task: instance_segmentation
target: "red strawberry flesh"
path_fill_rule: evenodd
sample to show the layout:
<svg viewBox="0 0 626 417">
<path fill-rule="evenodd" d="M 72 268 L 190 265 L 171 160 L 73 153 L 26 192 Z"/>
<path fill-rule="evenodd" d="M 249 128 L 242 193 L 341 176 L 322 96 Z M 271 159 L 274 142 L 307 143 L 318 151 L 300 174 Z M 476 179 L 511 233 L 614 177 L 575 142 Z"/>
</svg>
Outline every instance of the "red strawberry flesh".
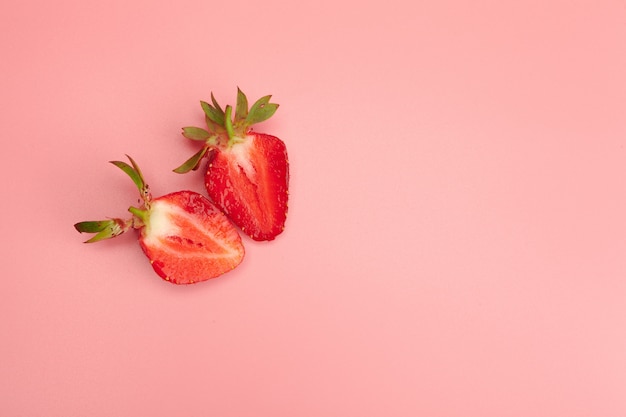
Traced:
<svg viewBox="0 0 626 417">
<path fill-rule="evenodd" d="M 288 189 L 289 174 L 287 154 L 285 145 L 279 138 L 265 134 L 251 132 L 231 146 L 217 151 L 209 164 L 205 178 L 205 184 L 209 195 L 216 205 L 246 233 L 255 240 L 272 240 L 283 231 L 287 213 Z"/>
<path fill-rule="evenodd" d="M 189 191 L 182 191 L 160 197 L 151 201 L 148 220 L 142 229 L 139 241 L 144 252 L 150 260 L 154 270 L 164 279 L 177 284 L 189 284 L 214 278 L 235 268 L 243 260 L 244 250 L 240 236 L 226 217 L 210 201 L 200 194 Z"/>
</svg>

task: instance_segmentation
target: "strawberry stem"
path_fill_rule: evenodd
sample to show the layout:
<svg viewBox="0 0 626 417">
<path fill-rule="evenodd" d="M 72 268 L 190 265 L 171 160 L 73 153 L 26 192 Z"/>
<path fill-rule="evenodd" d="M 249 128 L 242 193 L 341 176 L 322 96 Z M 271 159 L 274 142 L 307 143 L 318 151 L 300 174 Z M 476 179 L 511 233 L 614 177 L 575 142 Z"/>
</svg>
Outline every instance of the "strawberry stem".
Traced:
<svg viewBox="0 0 626 417">
<path fill-rule="evenodd" d="M 137 218 L 140 220 L 141 224 L 138 225 L 133 222 L 133 226 L 138 227 L 147 224 L 147 223 L 149 216 L 149 211 L 147 210 L 142 210 L 138 208 L 132 206 L 127 210 L 131 213 Z"/>
<path fill-rule="evenodd" d="M 225 124 L 224 123 L 225 127 L 229 140 L 229 144 L 233 139 L 235 135 L 234 132 L 232 118 L 232 106 L 228 105 L 227 105 L 225 109 L 225 116 L 224 120 Z"/>
</svg>

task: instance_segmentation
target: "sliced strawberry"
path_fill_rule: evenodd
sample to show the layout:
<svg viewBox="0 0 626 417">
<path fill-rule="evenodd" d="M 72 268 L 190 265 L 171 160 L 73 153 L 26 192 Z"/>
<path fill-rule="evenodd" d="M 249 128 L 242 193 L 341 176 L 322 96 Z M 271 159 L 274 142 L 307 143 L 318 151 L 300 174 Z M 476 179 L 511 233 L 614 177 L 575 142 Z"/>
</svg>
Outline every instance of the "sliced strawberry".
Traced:
<svg viewBox="0 0 626 417">
<path fill-rule="evenodd" d="M 141 232 L 139 242 L 144 252 L 149 259 L 155 271 L 164 279 L 179 284 L 188 284 L 216 277 L 235 268 L 243 259 L 244 249 L 239 235 L 225 215 L 205 197 L 197 193 L 189 191 L 180 191 L 152 200 L 147 221 Z"/>
<path fill-rule="evenodd" d="M 287 212 L 288 192 L 288 165 L 285 145 L 280 139 L 269 135 L 252 133 L 245 136 L 242 142 L 234 144 L 229 148 L 217 152 L 209 164 L 205 179 L 206 188 L 210 197 L 242 231 L 256 240 L 272 240 L 283 230 Z"/>
<path fill-rule="evenodd" d="M 97 233 L 86 242 L 93 242 L 118 236 L 132 228 L 140 230 L 139 243 L 152 265 L 155 272 L 165 280 L 178 284 L 189 284 L 214 278 L 235 268 L 243 260 L 244 250 L 239 234 L 226 216 L 209 200 L 200 194 L 190 191 L 180 191 L 153 199 L 136 163 L 129 156 L 132 166 L 120 161 L 111 161 L 129 175 L 139 189 L 143 202 L 143 207 L 129 207 L 133 217 L 127 220 L 113 219 L 76 223 L 75 228 L 80 232 Z"/>
<path fill-rule="evenodd" d="M 277 137 L 251 131 L 251 125 L 266 120 L 274 114 L 279 105 L 269 102 L 271 95 L 259 99 L 249 110 L 246 96 L 239 89 L 234 119 L 232 119 L 232 108 L 228 105 L 223 111 L 212 94 L 212 104 L 201 102 L 206 118 L 208 129 L 188 127 L 183 128 L 183 135 L 191 140 L 204 141 L 204 147 L 181 166 L 173 171 L 182 173 L 197 169 L 202 159 L 208 156 L 209 162 L 205 176 L 205 185 L 209 196 L 218 207 L 245 233 L 255 240 L 272 240 L 283 231 L 286 219 L 288 202 L 289 168 L 286 145 Z"/>
</svg>

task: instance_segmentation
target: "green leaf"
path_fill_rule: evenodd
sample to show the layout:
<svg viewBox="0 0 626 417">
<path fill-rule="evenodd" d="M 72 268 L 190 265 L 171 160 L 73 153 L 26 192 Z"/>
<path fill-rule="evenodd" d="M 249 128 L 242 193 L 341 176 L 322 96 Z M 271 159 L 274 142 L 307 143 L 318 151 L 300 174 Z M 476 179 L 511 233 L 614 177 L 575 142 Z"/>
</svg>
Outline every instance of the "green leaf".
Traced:
<svg viewBox="0 0 626 417">
<path fill-rule="evenodd" d="M 212 92 L 211 93 L 211 99 L 214 107 L 217 111 L 223 115 L 224 115 L 224 112 L 221 107 L 218 103 L 214 96 Z"/>
<path fill-rule="evenodd" d="M 221 109 L 217 109 L 207 102 L 201 101 L 201 105 L 204 112 L 209 120 L 214 123 L 220 126 L 224 126 L 224 113 Z"/>
<path fill-rule="evenodd" d="M 275 113 L 279 105 L 274 103 L 268 103 L 272 95 L 268 95 L 257 100 L 252 106 L 246 118 L 246 124 L 249 125 L 259 123 L 268 119 Z"/>
<path fill-rule="evenodd" d="M 92 243 L 115 237 L 127 231 L 131 224 L 121 219 L 109 219 L 111 220 L 99 221 L 91 221 L 81 222 L 74 225 L 77 231 L 82 232 L 94 233 L 98 233 L 84 243 Z"/>
<path fill-rule="evenodd" d="M 126 154 L 126 156 L 129 160 L 131 163 L 133 168 L 137 173 L 143 184 L 145 185 L 145 180 L 144 182 L 143 176 L 140 169 L 138 165 L 133 158 Z"/>
<path fill-rule="evenodd" d="M 179 173 L 186 173 L 192 170 L 196 170 L 199 168 L 200 162 L 210 148 L 209 146 L 205 146 L 199 151 L 186 161 L 182 165 L 172 171 Z"/>
<path fill-rule="evenodd" d="M 248 101 L 246 95 L 238 87 L 237 100 L 235 114 L 235 125 L 242 121 L 246 120 L 248 113 Z"/>
<path fill-rule="evenodd" d="M 136 164 L 131 159 L 131 163 L 135 166 L 131 166 L 124 162 L 120 161 L 109 161 L 113 164 L 124 171 L 132 180 L 135 184 L 141 193 L 143 194 L 145 187 L 145 183 L 141 174 L 136 168 Z"/>
<path fill-rule="evenodd" d="M 207 116 L 205 114 L 205 121 L 207 126 L 210 133 L 218 133 L 224 130 L 224 128 L 222 125 L 218 125 Z"/>
<path fill-rule="evenodd" d="M 113 221 L 115 220 L 109 219 L 108 220 L 96 221 L 87 221 L 76 223 L 74 226 L 77 231 L 81 233 L 96 233 L 101 231 L 115 222 Z"/>
<path fill-rule="evenodd" d="M 183 136 L 186 138 L 197 141 L 206 141 L 211 135 L 211 133 L 204 129 L 196 127 L 183 127 Z"/>
</svg>

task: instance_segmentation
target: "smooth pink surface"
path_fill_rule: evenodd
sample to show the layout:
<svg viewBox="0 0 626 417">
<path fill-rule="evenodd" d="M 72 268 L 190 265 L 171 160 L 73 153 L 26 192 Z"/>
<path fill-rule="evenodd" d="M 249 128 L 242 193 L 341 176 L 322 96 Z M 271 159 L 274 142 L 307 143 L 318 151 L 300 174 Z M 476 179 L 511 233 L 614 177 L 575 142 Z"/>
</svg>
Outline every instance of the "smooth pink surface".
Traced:
<svg viewBox="0 0 626 417">
<path fill-rule="evenodd" d="M 626 416 L 626 8 L 623 1 L 382 1 L 375 4 L 337 0 L 212 2 L 208 1 L 8 1 L 0 9 L 0 73 L 2 144 L 2 301 L 0 305 L 0 415 L 5 416 L 569 416 Z M 274 118 L 257 128 L 283 138 L 290 152 L 292 189 L 287 229 L 276 241 L 264 244 L 245 239 L 247 254 L 241 267 L 218 280 L 179 288 L 156 277 L 132 235 L 88 246 L 72 226 L 76 221 L 123 215 L 138 196 L 129 179 L 106 161 L 134 156 L 156 195 L 184 188 L 202 191 L 201 173 L 180 176 L 170 171 L 197 149 L 180 135 L 180 127 L 203 123 L 199 101 L 214 92 L 219 101 L 234 103 L 237 85 L 253 99 L 270 93 L 281 106 Z"/>
</svg>

